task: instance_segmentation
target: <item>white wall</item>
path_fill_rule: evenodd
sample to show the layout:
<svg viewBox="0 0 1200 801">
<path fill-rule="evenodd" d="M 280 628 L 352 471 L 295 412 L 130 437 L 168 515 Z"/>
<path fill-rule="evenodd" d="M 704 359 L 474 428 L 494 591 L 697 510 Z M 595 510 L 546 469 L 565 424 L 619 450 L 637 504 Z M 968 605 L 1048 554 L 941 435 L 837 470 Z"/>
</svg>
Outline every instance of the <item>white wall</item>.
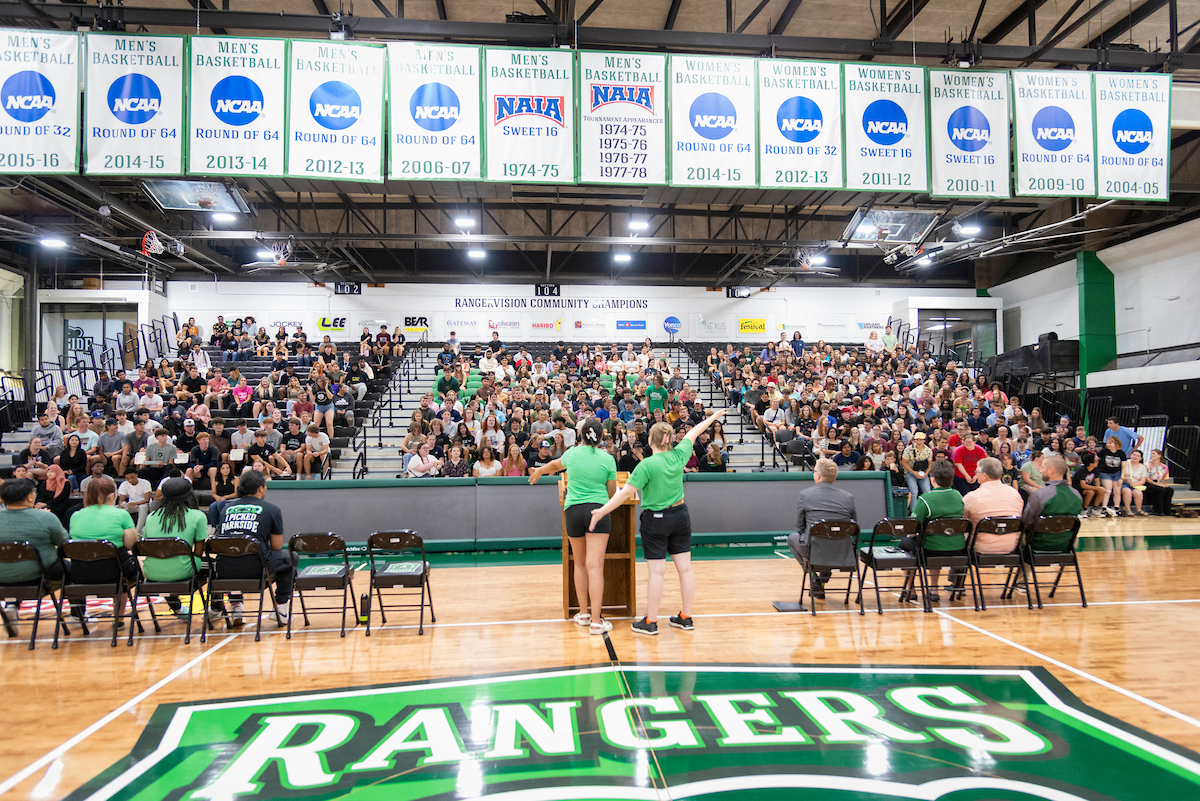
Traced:
<svg viewBox="0 0 1200 801">
<path fill-rule="evenodd" d="M 1002 350 L 1011 350 L 1024 345 L 1035 344 L 1040 333 L 1055 332 L 1062 339 L 1076 339 L 1079 335 L 1078 295 L 1074 260 L 1011 282 L 999 285 L 989 290 L 991 296 L 1003 299 L 1004 338 Z"/>
</svg>

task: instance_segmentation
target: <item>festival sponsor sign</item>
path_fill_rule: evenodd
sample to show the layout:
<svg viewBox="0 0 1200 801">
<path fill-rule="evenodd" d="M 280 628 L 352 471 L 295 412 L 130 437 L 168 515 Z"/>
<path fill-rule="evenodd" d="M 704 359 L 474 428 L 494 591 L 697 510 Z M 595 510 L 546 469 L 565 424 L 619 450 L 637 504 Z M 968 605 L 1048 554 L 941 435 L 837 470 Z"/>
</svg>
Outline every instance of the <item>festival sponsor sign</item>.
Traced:
<svg viewBox="0 0 1200 801">
<path fill-rule="evenodd" d="M 79 144 L 78 128 L 80 91 L 80 34 L 37 30 L 6 30 L 4 55 L 0 65 L 0 174 L 56 174 L 77 172 Z"/>
<path fill-rule="evenodd" d="M 666 184 L 666 78 L 667 56 L 643 53 L 580 52 L 579 57 L 580 120 L 579 124 L 580 180 L 585 183 L 614 184 Z"/>
<path fill-rule="evenodd" d="M 566 50 L 489 49 L 484 50 L 486 177 L 490 180 L 518 183 L 572 183 L 576 181 L 574 87 L 574 54 Z"/>
<path fill-rule="evenodd" d="M 189 38 L 189 131 L 187 169 L 191 175 L 226 175 L 281 176 L 284 171 L 287 40 L 197 36 Z"/>
<path fill-rule="evenodd" d="M 482 174 L 481 88 L 481 48 L 474 46 L 435 44 L 412 42 L 393 42 L 387 44 L 390 107 L 389 122 L 389 177 L 394 179 L 455 180 L 479 180 Z"/>
<path fill-rule="evenodd" d="M 288 61 L 288 82 L 287 173 L 289 177 L 338 179 L 377 183 L 382 181 L 384 115 L 385 49 L 379 46 L 311 40 L 292 40 Z"/>
<path fill-rule="evenodd" d="M 843 65 L 843 101 L 845 112 L 846 188 L 871 191 L 923 192 L 928 190 L 928 160 L 924 69 L 920 67 L 852 62 Z"/>
<path fill-rule="evenodd" d="M 1006 198 L 1010 196 L 1009 175 L 1009 85 L 1007 72 L 929 69 L 928 76 L 932 183 L 930 190 L 934 197 Z"/>
<path fill-rule="evenodd" d="M 68 801 L 123 799 L 379 798 L 413 801 L 451 797 L 532 799 L 792 799 L 922 801 L 1001 799 L 1008 801 L 1148 801 L 1195 798 L 1200 791 L 1200 757 L 1089 708 L 1042 668 L 610 665 L 593 667 L 160 705 L 129 756 L 69 796 Z"/>
<path fill-rule="evenodd" d="M 1099 73 L 1094 73 L 1097 171 L 1097 193 L 1100 197 L 1165 200 L 1169 198 L 1170 123 L 1172 77 L 1168 74 L 1138 73 Z"/>
<path fill-rule="evenodd" d="M 185 130 L 184 77 L 186 38 L 179 36 L 146 36 L 118 33 L 89 33 L 86 37 L 87 62 L 84 124 L 85 172 L 89 174 L 128 175 L 182 175 Z"/>
<path fill-rule="evenodd" d="M 672 55 L 669 62 L 670 88 L 670 183 L 679 186 L 747 187 L 756 185 L 756 60 L 747 58 Z"/>
<path fill-rule="evenodd" d="M 757 67 L 758 72 L 759 186 L 767 187 L 814 189 L 839 188 L 843 185 L 843 156 L 840 64 L 786 59 L 759 59 Z"/>
<path fill-rule="evenodd" d="M 766 318 L 739 318 L 738 334 L 744 336 L 749 336 L 761 338 L 767 336 L 767 322 Z"/>
<path fill-rule="evenodd" d="M 1015 194 L 1021 196 L 1092 196 L 1096 194 L 1095 147 L 1091 73 L 1058 70 L 1012 71 L 1014 147 L 1016 183 Z"/>
</svg>

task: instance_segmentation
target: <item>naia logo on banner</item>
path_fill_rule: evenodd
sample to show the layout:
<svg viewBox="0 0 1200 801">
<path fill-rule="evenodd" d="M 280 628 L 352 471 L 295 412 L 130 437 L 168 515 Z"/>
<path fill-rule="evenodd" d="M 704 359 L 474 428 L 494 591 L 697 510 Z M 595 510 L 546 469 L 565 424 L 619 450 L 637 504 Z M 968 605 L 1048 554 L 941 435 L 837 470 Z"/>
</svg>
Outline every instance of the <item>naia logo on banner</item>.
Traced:
<svg viewBox="0 0 1200 801">
<path fill-rule="evenodd" d="M 1139 109 L 1129 108 L 1117 115 L 1112 126 L 1112 133 L 1115 144 L 1124 152 L 1132 155 L 1141 153 L 1149 147 L 1153 139 L 1153 125 L 1147 114 Z"/>
<path fill-rule="evenodd" d="M 975 152 L 986 146 L 990 140 L 990 125 L 985 115 L 975 107 L 969 106 L 963 106 L 953 112 L 948 119 L 948 132 L 951 143 L 960 150 L 967 152 Z"/>
<path fill-rule="evenodd" d="M 223 78 L 214 87 L 211 93 L 210 102 L 213 113 L 223 123 L 234 126 L 241 126 L 251 123 L 262 114 L 264 106 L 264 95 L 257 83 L 245 76 L 236 75 Z"/>
<path fill-rule="evenodd" d="M 362 106 L 361 99 L 355 88 L 341 81 L 332 81 L 319 85 L 310 96 L 310 111 L 315 121 L 321 126 L 331 130 L 343 130 L 352 126 L 360 119 Z"/>
<path fill-rule="evenodd" d="M 156 83 L 145 75 L 134 73 L 119 78 L 111 84 L 107 94 L 108 105 L 113 115 L 122 123 L 135 125 L 146 123 L 160 111 L 162 102 L 161 93 Z"/>
<path fill-rule="evenodd" d="M 53 107 L 56 97 L 54 89 L 50 81 L 43 74 L 33 71 L 22 71 L 14 74 L 8 78 L 0 89 L 0 100 L 4 109 L 11 117 L 19 122 L 28 123 L 35 122 L 43 118 Z"/>
<path fill-rule="evenodd" d="M 591 84 L 590 111 L 595 111 L 605 105 L 612 103 L 629 103 L 645 109 L 653 115 L 654 111 L 654 86 L 614 84 Z"/>
<path fill-rule="evenodd" d="M 461 106 L 458 96 L 451 87 L 440 83 L 429 83 L 418 88 L 413 94 L 410 100 L 410 112 L 415 123 L 422 128 L 434 132 L 446 131 L 460 119 Z"/>
<path fill-rule="evenodd" d="M 907 134 L 907 116 L 901 107 L 891 100 L 879 99 L 868 105 L 864 112 L 862 120 L 864 131 L 868 138 L 877 144 L 885 146 L 893 145 L 901 141 Z"/>
<path fill-rule="evenodd" d="M 564 126 L 563 108 L 565 104 L 565 98 L 561 96 L 517 95 L 496 95 L 494 101 L 494 124 L 499 124 L 513 117 L 524 115 L 530 115 L 546 119 L 562 127 Z"/>
<path fill-rule="evenodd" d="M 1039 110 L 1035 115 L 1032 122 L 1034 139 L 1043 149 L 1051 151 L 1060 151 L 1070 146 L 1075 139 L 1075 127 L 1072 116 L 1062 108 L 1055 106 L 1048 106 Z"/>
</svg>

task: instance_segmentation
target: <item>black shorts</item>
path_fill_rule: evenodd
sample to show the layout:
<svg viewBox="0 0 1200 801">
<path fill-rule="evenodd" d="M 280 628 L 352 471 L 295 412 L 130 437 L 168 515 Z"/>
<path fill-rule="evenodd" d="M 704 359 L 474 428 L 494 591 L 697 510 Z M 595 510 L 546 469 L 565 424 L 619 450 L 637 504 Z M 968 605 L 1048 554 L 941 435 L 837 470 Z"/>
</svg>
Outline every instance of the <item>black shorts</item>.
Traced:
<svg viewBox="0 0 1200 801">
<path fill-rule="evenodd" d="M 643 510 L 640 517 L 640 528 L 645 560 L 665 559 L 667 554 L 681 554 L 690 552 L 692 533 L 690 519 L 686 504 L 659 511 Z"/>
<path fill-rule="evenodd" d="M 592 512 L 602 507 L 599 503 L 584 503 L 566 507 L 564 511 L 564 519 L 567 536 L 573 538 L 583 538 L 588 532 Z M 611 530 L 611 515 L 606 515 L 597 522 L 594 532 L 608 534 Z"/>
</svg>

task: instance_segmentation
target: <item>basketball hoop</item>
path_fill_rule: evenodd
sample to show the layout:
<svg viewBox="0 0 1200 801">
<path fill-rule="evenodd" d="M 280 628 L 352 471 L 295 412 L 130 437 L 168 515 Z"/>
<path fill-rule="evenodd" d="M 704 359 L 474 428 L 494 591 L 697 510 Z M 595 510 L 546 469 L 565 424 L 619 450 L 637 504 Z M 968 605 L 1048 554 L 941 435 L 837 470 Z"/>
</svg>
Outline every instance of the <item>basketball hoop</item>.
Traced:
<svg viewBox="0 0 1200 801">
<path fill-rule="evenodd" d="M 155 255 L 163 253 L 165 249 L 154 231 L 147 231 L 142 238 L 141 251 L 142 255 Z"/>
</svg>

